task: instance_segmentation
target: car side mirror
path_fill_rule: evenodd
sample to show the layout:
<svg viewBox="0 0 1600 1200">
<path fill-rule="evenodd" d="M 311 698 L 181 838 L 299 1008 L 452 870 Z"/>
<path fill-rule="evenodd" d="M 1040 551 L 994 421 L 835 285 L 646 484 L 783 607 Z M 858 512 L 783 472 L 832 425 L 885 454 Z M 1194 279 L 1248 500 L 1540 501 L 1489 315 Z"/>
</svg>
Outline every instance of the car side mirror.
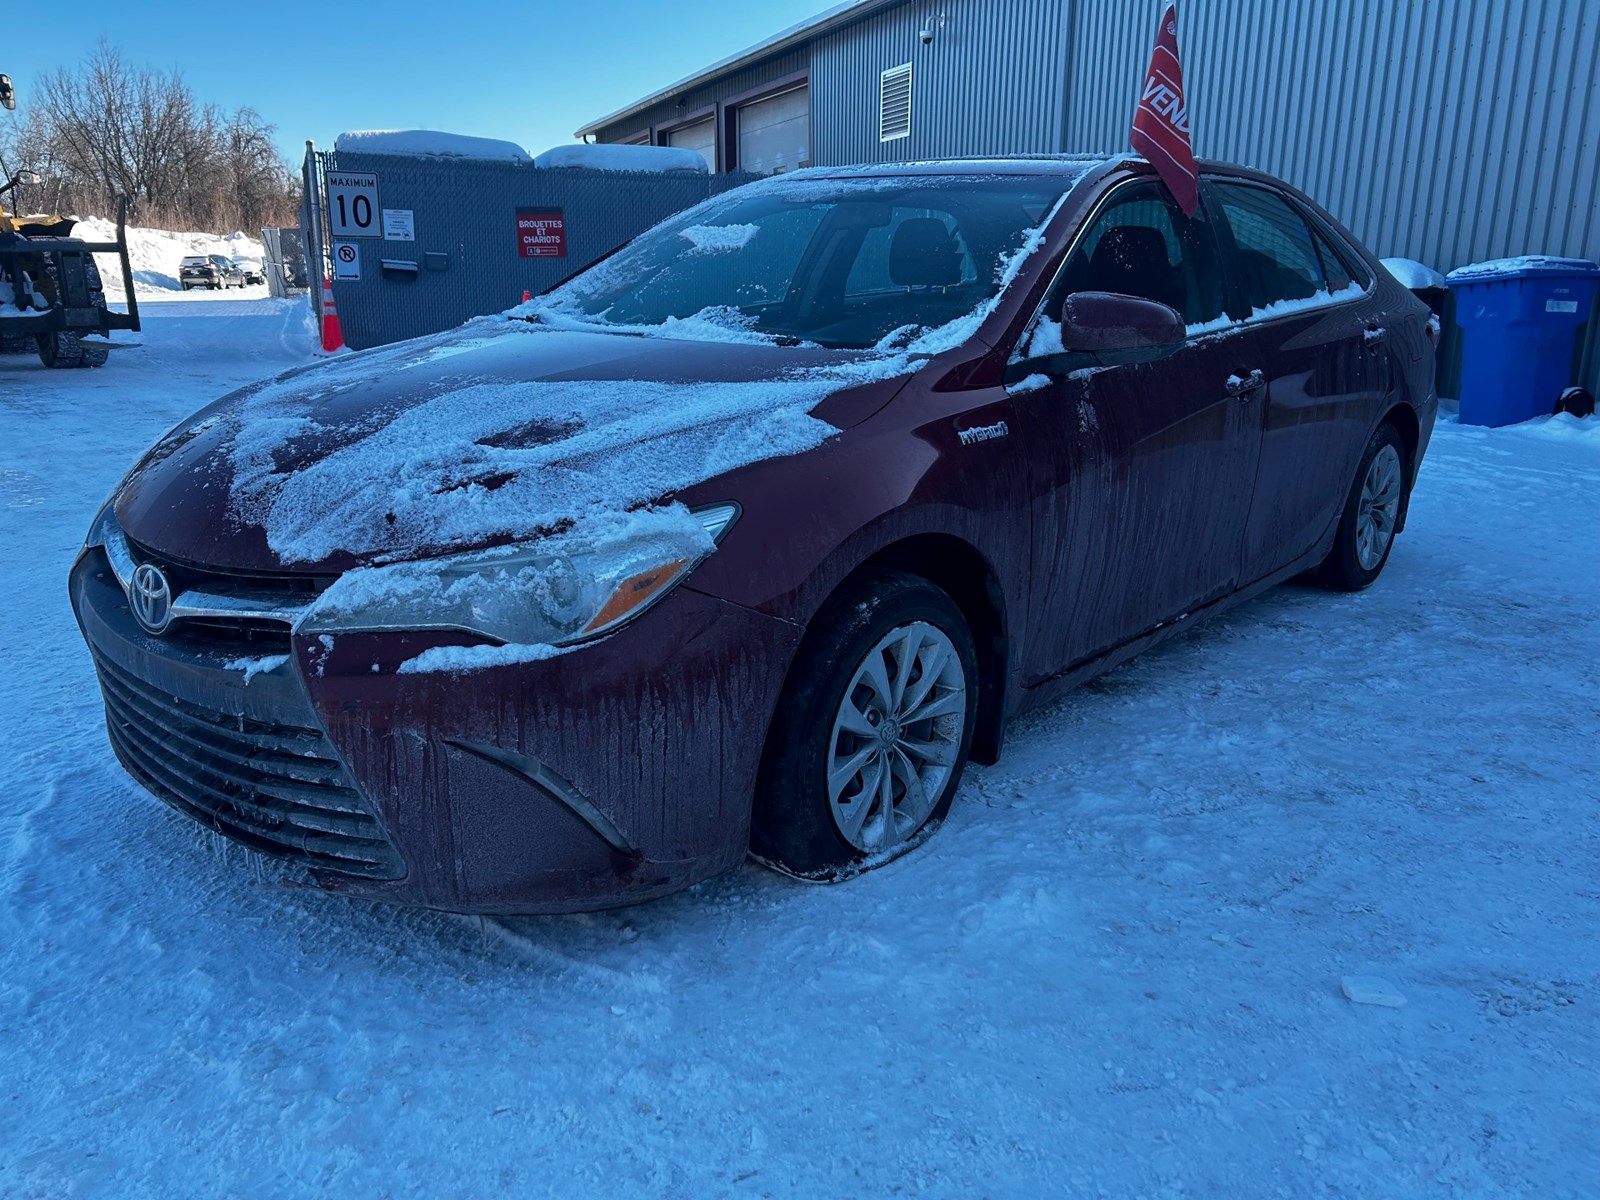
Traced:
<svg viewBox="0 0 1600 1200">
<path fill-rule="evenodd" d="M 1145 361 L 1164 355 L 1184 343 L 1187 333 L 1183 317 L 1174 309 L 1161 303 L 1124 294 L 1086 291 L 1065 296 L 1058 315 L 1061 325 L 1063 350 L 1070 354 L 1092 354 L 1109 363 Z"/>
<path fill-rule="evenodd" d="M 15 91 L 9 76 L 0 73 L 0 106 L 8 110 L 14 110 L 16 106 Z"/>
</svg>

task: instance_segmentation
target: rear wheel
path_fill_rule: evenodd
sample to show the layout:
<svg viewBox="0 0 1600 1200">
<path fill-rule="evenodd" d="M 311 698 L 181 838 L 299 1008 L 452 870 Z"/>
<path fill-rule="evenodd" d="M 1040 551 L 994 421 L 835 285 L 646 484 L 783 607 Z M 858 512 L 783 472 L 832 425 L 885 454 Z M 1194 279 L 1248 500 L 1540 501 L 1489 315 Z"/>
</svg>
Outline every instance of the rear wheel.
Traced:
<svg viewBox="0 0 1600 1200">
<path fill-rule="evenodd" d="M 1356 591 L 1368 587 L 1381 574 L 1390 554 L 1405 500 L 1408 465 L 1405 444 L 1396 427 L 1386 423 L 1376 431 L 1362 458 L 1330 551 L 1316 573 L 1320 583 L 1335 590 Z"/>
<path fill-rule="evenodd" d="M 870 861 L 891 858 L 947 814 L 970 751 L 978 691 L 976 655 L 968 627 L 958 607 L 944 592 L 918 577 L 886 572 L 819 613 L 787 684 L 764 754 L 751 846 L 756 856 L 798 876 L 818 880 L 839 879 Z"/>
<path fill-rule="evenodd" d="M 35 335 L 34 340 L 39 357 L 45 367 L 55 369 L 92 368 L 102 366 L 107 360 L 108 352 L 105 348 L 84 344 L 79 332 L 63 331 Z M 102 278 L 93 255 L 85 255 L 83 263 L 84 280 L 90 306 L 103 312 L 107 306 Z M 64 296 L 63 281 L 58 277 L 56 261 L 46 258 L 46 269 L 58 297 Z M 33 237 L 30 241 L 43 243 L 59 240 L 46 237 Z"/>
</svg>

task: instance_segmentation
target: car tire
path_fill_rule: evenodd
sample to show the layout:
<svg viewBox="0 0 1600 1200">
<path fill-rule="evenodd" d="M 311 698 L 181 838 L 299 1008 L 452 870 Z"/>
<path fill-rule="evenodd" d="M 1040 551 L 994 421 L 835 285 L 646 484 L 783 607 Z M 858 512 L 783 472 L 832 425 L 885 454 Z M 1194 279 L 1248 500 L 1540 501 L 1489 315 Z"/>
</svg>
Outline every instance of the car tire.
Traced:
<svg viewBox="0 0 1600 1200">
<path fill-rule="evenodd" d="M 835 881 L 907 850 L 947 815 L 967 760 L 976 718 L 979 678 L 973 639 L 960 609 L 945 592 L 917 576 L 883 571 L 830 601 L 817 615 L 795 659 L 769 733 L 759 778 L 751 838 L 752 854 L 789 874 L 816 881 Z"/>
<path fill-rule="evenodd" d="M 93 368 L 103 366 L 107 360 L 108 352 L 106 348 L 85 345 L 77 334 L 68 332 L 51 332 L 36 335 L 38 353 L 42 364 L 49 369 Z"/>
<path fill-rule="evenodd" d="M 1333 590 L 1353 592 L 1367 588 L 1378 578 L 1389 558 L 1400 518 L 1405 510 L 1410 472 L 1409 457 L 1404 439 L 1394 425 L 1385 423 L 1375 432 L 1362 457 L 1337 528 L 1333 546 L 1315 573 L 1316 582 Z"/>
</svg>

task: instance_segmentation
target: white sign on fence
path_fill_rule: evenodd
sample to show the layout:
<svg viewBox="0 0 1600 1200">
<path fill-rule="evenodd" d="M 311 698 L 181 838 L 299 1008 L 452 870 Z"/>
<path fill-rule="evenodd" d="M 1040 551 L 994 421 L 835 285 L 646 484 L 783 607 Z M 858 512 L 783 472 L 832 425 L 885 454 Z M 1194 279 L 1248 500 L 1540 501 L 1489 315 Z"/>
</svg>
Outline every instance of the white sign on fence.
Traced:
<svg viewBox="0 0 1600 1200">
<path fill-rule="evenodd" d="M 378 179 L 376 173 L 331 171 L 326 176 L 328 206 L 329 232 L 331 238 L 380 237 Z"/>
<path fill-rule="evenodd" d="M 334 278 L 338 280 L 360 281 L 360 263 L 359 246 L 352 242 L 335 242 L 332 246 L 332 253 L 334 272 Z"/>
<path fill-rule="evenodd" d="M 382 210 L 383 236 L 385 240 L 411 242 L 415 240 L 413 210 L 405 209 L 390 209 L 386 208 Z"/>
</svg>

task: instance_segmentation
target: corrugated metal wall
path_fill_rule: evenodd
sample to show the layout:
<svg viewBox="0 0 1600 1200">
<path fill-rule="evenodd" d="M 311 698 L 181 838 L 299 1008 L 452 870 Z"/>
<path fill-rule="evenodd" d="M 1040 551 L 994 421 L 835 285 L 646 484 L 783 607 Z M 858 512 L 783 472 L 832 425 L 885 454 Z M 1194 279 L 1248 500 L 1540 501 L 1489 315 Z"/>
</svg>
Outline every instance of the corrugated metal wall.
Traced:
<svg viewBox="0 0 1600 1200">
<path fill-rule="evenodd" d="M 598 142 L 621 141 L 643 130 L 678 123 L 688 114 L 807 70 L 809 59 L 808 49 L 801 47 L 718 79 L 714 83 L 700 85 L 675 98 L 656 104 L 638 115 L 604 129 L 597 137 Z"/>
<path fill-rule="evenodd" d="M 1444 271 L 1469 262 L 1533 252 L 1600 260 L 1600 0 L 1183 0 L 1179 31 L 1196 146 L 1201 155 L 1259 166 L 1301 187 L 1342 219 L 1380 255 L 1412 257 Z M 829 164 L 996 153 L 1122 150 L 1164 0 L 910 0 L 817 38 L 811 45 L 701 88 L 634 121 L 663 121 L 808 66 L 811 71 L 814 162 Z M 879 143 L 877 88 L 882 70 L 909 61 L 914 64 L 912 137 Z M 1594 319 L 1584 346 L 1582 379 L 1600 391 L 1600 319 Z M 917 32 L 931 21 L 935 39 L 924 47 Z M 607 130 L 607 141 L 630 131 Z"/>
<path fill-rule="evenodd" d="M 946 0 L 901 5 L 817 39 L 811 56 L 814 160 L 826 164 L 948 157 L 955 155 L 1050 152 L 1061 145 L 1066 80 L 1060 66 L 1067 56 L 1065 0 Z M 911 137 L 880 143 L 878 84 L 882 71 L 909 62 L 913 65 Z M 918 35 L 925 25 L 933 30 L 933 41 L 924 45 Z"/>
<path fill-rule="evenodd" d="M 1525 251 L 1592 255 L 1600 244 L 1600 5 L 1591 0 L 1229 0 L 1182 5 L 1180 35 L 1197 153 L 1261 166 L 1312 193 L 1382 253 L 1402 255 L 1443 267 Z M 1123 150 L 1136 94 L 1154 34 L 1156 7 L 1119 0 L 1080 0 L 1073 4 L 1076 71 L 1064 149 Z"/>
<path fill-rule="evenodd" d="M 1600 2 L 1591 0 L 1193 0 L 1180 6 L 1180 37 L 1196 149 L 1201 155 L 1250 164 L 1281 176 L 1316 197 L 1381 255 L 1412 257 L 1444 271 L 1474 261 L 1535 252 L 1600 259 Z M 1122 150 L 1161 5 L 1115 0 L 1071 0 L 1072 78 L 1064 150 Z M 1591 321 L 1582 374 L 1591 387 L 1600 386 L 1600 321 Z"/>
</svg>

